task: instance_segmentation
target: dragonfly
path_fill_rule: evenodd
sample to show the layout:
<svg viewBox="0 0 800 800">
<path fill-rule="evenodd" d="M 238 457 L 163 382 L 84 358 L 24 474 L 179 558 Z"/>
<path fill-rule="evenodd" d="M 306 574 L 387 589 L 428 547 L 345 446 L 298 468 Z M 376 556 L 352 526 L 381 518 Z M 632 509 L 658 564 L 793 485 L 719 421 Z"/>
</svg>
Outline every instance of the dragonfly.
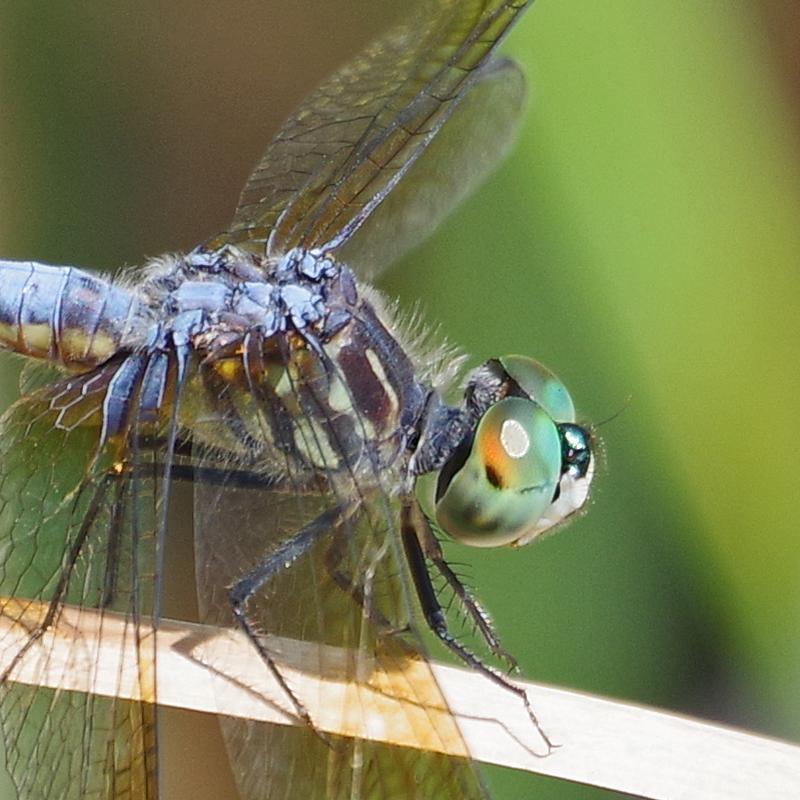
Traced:
<svg viewBox="0 0 800 800">
<path fill-rule="evenodd" d="M 283 125 L 249 178 L 229 227 L 185 254 L 163 256 L 114 278 L 67 266 L 0 260 L 0 344 L 40 368 L 0 422 L 0 591 L 2 615 L 25 634 L 0 678 L 0 720 L 9 770 L 20 800 L 153 799 L 159 796 L 159 713 L 155 642 L 162 623 L 172 490 L 178 482 L 192 484 L 196 584 L 202 621 L 242 632 L 277 685 L 296 726 L 220 718 L 241 798 L 486 798 L 486 787 L 471 759 L 322 733 L 289 682 L 267 634 L 311 642 L 318 650 L 313 669 L 325 674 L 331 645 L 345 653 L 348 681 L 370 683 L 410 660 L 434 687 L 427 659 L 427 640 L 511 693 L 529 711 L 527 697 L 500 665 L 510 662 L 487 614 L 443 554 L 442 537 L 476 547 L 522 546 L 584 510 L 596 464 L 591 429 L 578 423 L 569 391 L 555 375 L 531 357 L 495 357 L 461 378 L 461 361 L 447 348 L 433 347 L 370 285 L 379 273 L 424 238 L 509 149 L 524 105 L 525 81 L 516 63 L 496 55 L 497 46 L 531 3 L 524 0 L 428 0 L 327 79 Z M 13 671 L 29 658 L 48 663 L 41 642 L 69 608 L 122 616 L 136 652 L 136 699 L 49 688 L 13 681 Z M 444 595 L 475 631 L 478 649 L 456 632 Z M 427 738 L 459 736 L 453 719 L 428 719 Z M 103 635 L 103 625 L 75 633 L 74 653 Z M 46 611 L 34 624 L 24 614 L 34 605 Z"/>
</svg>

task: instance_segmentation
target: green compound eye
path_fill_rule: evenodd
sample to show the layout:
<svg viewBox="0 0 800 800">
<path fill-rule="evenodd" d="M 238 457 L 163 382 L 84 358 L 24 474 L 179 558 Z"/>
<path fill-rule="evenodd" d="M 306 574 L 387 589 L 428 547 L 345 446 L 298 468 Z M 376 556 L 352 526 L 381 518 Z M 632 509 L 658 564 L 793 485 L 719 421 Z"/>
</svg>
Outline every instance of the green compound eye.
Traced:
<svg viewBox="0 0 800 800">
<path fill-rule="evenodd" d="M 467 443 L 458 460 L 464 463 L 441 471 L 436 494 L 436 517 L 439 524 L 454 539 L 474 546 L 491 547 L 514 543 L 540 518 L 551 504 L 562 472 L 562 444 L 558 429 L 550 413 L 538 403 L 522 397 L 507 397 L 487 409 L 478 424 L 472 441 Z M 550 384 L 539 377 L 541 386 L 549 389 Z"/>
<path fill-rule="evenodd" d="M 554 421 L 575 423 L 575 408 L 570 394 L 559 378 L 548 369 L 534 359 L 524 356 L 506 356 L 497 360 L 505 370 L 509 377 L 515 381 L 523 391 L 545 409 Z"/>
</svg>

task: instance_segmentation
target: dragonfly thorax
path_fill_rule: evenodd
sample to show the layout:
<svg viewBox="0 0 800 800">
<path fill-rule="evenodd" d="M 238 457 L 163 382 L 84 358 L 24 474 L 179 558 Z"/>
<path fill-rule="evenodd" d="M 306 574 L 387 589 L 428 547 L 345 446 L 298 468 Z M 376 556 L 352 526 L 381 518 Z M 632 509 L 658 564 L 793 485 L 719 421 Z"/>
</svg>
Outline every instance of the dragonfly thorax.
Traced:
<svg viewBox="0 0 800 800">
<path fill-rule="evenodd" d="M 147 340 L 173 346 L 176 340 L 187 341 L 194 367 L 183 398 L 181 422 L 196 443 L 240 454 L 245 465 L 271 473 L 316 474 L 332 481 L 341 475 L 357 476 L 361 486 L 376 484 L 386 467 L 405 474 L 418 425 L 430 393 L 418 379 L 411 360 L 382 317 L 383 309 L 372 301 L 372 293 L 358 285 L 350 269 L 329 257 L 295 249 L 276 262 L 265 262 L 238 248 L 228 246 L 216 251 L 198 249 L 187 255 L 154 265 L 142 287 L 146 305 L 160 309 L 153 316 L 162 321 L 148 333 Z"/>
<path fill-rule="evenodd" d="M 186 255 L 160 259 L 149 265 L 147 278 L 141 283 L 140 292 L 143 303 L 153 310 L 153 319 L 169 320 L 169 327 L 178 328 L 185 324 L 176 320 L 192 315 L 197 348 L 209 348 L 209 331 L 218 331 L 220 340 L 228 342 L 257 327 L 265 336 L 310 328 L 323 340 L 348 319 L 358 296 L 352 274 L 329 258 L 294 251 L 278 262 L 271 264 L 237 247 L 225 246 L 213 252 L 200 247 Z"/>
</svg>

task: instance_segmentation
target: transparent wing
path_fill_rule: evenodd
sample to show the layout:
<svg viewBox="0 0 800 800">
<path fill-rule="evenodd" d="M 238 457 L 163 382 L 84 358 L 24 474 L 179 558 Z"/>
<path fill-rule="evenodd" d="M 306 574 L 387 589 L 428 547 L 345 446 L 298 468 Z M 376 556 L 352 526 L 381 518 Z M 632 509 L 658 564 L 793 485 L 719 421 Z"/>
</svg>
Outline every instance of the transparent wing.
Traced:
<svg viewBox="0 0 800 800">
<path fill-rule="evenodd" d="M 519 71 L 507 61 L 496 67 L 488 62 L 493 50 L 530 2 L 441 0 L 423 5 L 324 83 L 282 127 L 245 186 L 231 229 L 213 242 L 215 246 L 229 241 L 276 256 L 296 246 L 333 250 L 345 244 L 420 161 L 420 166 L 403 195 L 393 205 L 392 219 L 397 219 L 397 243 L 383 251 L 366 232 L 362 245 L 364 257 L 355 261 L 362 276 L 371 275 L 424 236 L 502 156 L 512 138 L 522 107 L 524 84 Z M 391 221 L 383 220 L 380 230 L 391 229 Z"/>
<path fill-rule="evenodd" d="M 154 800 L 157 796 L 156 736 L 153 629 L 145 620 L 153 615 L 161 469 L 147 452 L 125 453 L 125 462 L 110 444 L 98 449 L 103 401 L 116 368 L 105 368 L 92 375 L 38 391 L 13 405 L 0 420 L 0 611 L 7 632 L 0 641 L 0 650 L 26 663 L 42 676 L 68 672 L 102 636 L 102 625 L 92 634 L 75 634 L 64 661 L 57 661 L 36 635 L 60 620 L 63 606 L 73 607 L 70 619 L 80 623 L 82 609 L 119 612 L 127 619 L 126 633 L 136 644 L 138 659 L 133 671 L 135 685 L 145 703 L 13 682 L 5 674 L 0 685 L 0 718 L 8 768 L 21 800 L 117 800 Z M 112 693 L 124 683 L 121 673 L 108 676 Z"/>
<path fill-rule="evenodd" d="M 336 253 L 341 261 L 352 266 L 362 278 L 370 280 L 430 235 L 440 223 L 495 167 L 505 156 L 513 143 L 523 110 L 526 93 L 525 78 L 515 63 L 506 59 L 488 64 L 464 92 L 455 110 L 440 130 L 376 209 L 370 212 L 369 220 L 354 233 Z"/>
<path fill-rule="evenodd" d="M 418 701 L 417 710 L 400 719 L 381 719 L 382 726 L 409 726 L 432 745 L 463 741 L 452 717 L 428 714 L 426 706 L 447 707 L 424 660 L 424 653 L 416 627 L 415 601 L 399 540 L 399 520 L 394 501 L 381 489 L 376 475 L 368 469 L 349 490 L 336 483 L 332 468 L 324 481 L 329 491 L 286 469 L 274 488 L 266 488 L 254 474 L 252 487 L 243 482 L 243 465 L 235 458 L 226 459 L 214 452 L 206 454 L 206 476 L 195 483 L 196 564 L 201 613 L 212 624 L 232 626 L 228 588 L 317 521 L 322 513 L 355 502 L 359 509 L 343 524 L 329 528 L 299 557 L 281 565 L 250 602 L 247 615 L 260 632 L 319 644 L 316 660 L 302 667 L 320 676 L 334 674 L 350 683 L 393 688 L 399 695 Z M 401 800 L 438 797 L 485 798 L 481 781 L 468 758 L 451 758 L 432 752 L 393 747 L 359 739 L 339 737 L 327 743 L 309 727 L 272 726 L 259 722 L 225 719 L 223 729 L 240 791 L 245 800 L 286 797 L 324 797 L 333 800 Z M 413 686 L 396 667 L 410 659 L 418 661 Z M 343 720 L 358 719 L 363 710 L 351 704 L 337 710 Z M 269 428 L 269 408 L 261 407 L 265 428 Z M 345 664 L 338 649 L 335 656 L 327 645 L 345 649 Z M 310 432 L 311 419 L 294 420 Z M 239 409 L 250 401 L 232 400 Z M 225 423 L 221 420 L 208 420 L 215 427 Z M 237 476 L 226 483 L 223 475 Z"/>
</svg>

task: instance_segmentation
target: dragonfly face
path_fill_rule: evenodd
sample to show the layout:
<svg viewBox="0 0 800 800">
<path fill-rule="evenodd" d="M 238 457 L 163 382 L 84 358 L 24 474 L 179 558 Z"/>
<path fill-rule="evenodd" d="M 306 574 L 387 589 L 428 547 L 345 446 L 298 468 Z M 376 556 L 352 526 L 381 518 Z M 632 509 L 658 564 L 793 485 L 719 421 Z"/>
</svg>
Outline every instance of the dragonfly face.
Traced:
<svg viewBox="0 0 800 800">
<path fill-rule="evenodd" d="M 449 406 L 435 385 L 446 361 L 418 352 L 367 280 L 427 233 L 504 152 L 519 116 L 525 85 L 514 63 L 492 58 L 494 48 L 529 3 L 440 1 L 427 4 L 425 18 L 401 23 L 332 77 L 286 122 L 246 184 L 231 227 L 185 255 L 161 258 L 117 281 L 30 262 L 0 262 L 0 343 L 33 360 L 57 366 L 64 374 L 23 397 L 0 421 L 0 589 L 3 615 L 25 630 L 4 671 L 0 712 L 10 771 L 22 798 L 154 798 L 158 796 L 155 637 L 161 612 L 170 488 L 176 479 L 193 482 L 196 574 L 202 619 L 242 629 L 284 690 L 286 707 L 302 724 L 294 729 L 226 719 L 223 726 L 242 797 L 306 796 L 316 798 L 485 797 L 485 790 L 469 760 L 349 738 L 331 743 L 316 735 L 313 717 L 285 682 L 279 661 L 259 636 L 264 632 L 320 644 L 315 671 L 332 670 L 325 644 L 341 648 L 349 681 L 371 683 L 392 675 L 394 663 L 420 657 L 419 616 L 454 654 L 527 702 L 523 693 L 451 635 L 431 575 L 442 577 L 495 656 L 505 656 L 483 611 L 449 568 L 415 492 L 418 477 L 436 472 L 435 524 L 454 538 L 475 546 L 522 545 L 583 508 L 593 473 L 592 444 L 561 381 L 535 361 L 518 356 L 493 359 L 469 375 L 462 403 Z M 136 639 L 138 701 L 30 687 L 9 680 L 15 668 L 35 654 L 46 667 L 36 643 L 67 606 L 123 615 Z M 426 741 L 459 738 L 454 720 L 424 720 Z M 26 602 L 46 609 L 35 625 L 23 620 Z M 79 652 L 102 629 L 75 636 L 74 653 Z M 406 689 L 422 701 L 423 683 Z"/>
<path fill-rule="evenodd" d="M 459 541 L 476 546 L 522 545 L 556 526 L 583 507 L 586 500 L 594 469 L 590 437 L 587 431 L 576 424 L 574 407 L 566 388 L 549 370 L 530 358 L 512 356 L 491 361 L 475 373 L 467 387 L 466 402 L 475 421 L 439 474 L 436 495 L 436 518 L 443 529 Z"/>
</svg>

